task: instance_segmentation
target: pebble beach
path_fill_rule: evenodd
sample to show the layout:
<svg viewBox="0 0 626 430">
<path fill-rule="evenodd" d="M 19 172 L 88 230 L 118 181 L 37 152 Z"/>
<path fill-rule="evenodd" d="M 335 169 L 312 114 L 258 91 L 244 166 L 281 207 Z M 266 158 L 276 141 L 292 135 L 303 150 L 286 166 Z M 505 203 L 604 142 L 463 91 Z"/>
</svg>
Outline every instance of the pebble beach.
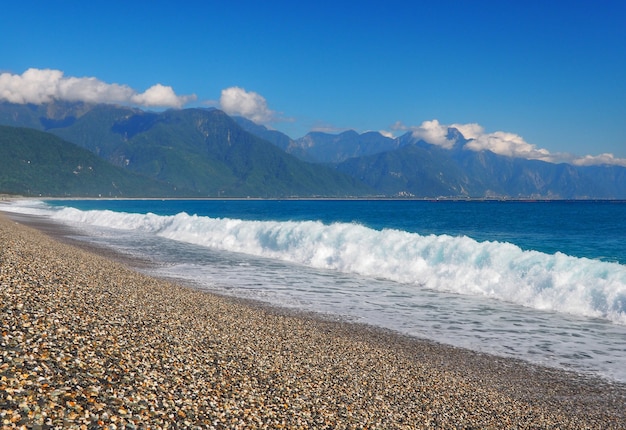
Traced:
<svg viewBox="0 0 626 430">
<path fill-rule="evenodd" d="M 103 250 L 61 240 L 61 227 L 42 223 L 35 228 L 0 213 L 0 423 L 3 428 L 149 429 L 174 428 L 223 429 L 408 429 L 431 428 L 531 429 L 626 429 L 626 385 L 424 341 L 377 328 L 317 315 L 284 310 L 261 304 L 207 293 L 169 280 L 153 278 L 132 269 L 137 263 Z"/>
</svg>

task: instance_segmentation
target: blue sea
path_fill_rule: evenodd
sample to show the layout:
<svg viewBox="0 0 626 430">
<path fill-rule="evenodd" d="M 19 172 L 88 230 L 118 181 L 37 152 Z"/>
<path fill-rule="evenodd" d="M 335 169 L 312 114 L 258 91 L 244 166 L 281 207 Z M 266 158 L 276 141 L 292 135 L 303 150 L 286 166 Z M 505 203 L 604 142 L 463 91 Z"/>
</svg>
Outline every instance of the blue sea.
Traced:
<svg viewBox="0 0 626 430">
<path fill-rule="evenodd" d="M 43 216 L 78 229 L 81 233 L 77 238 L 115 249 L 126 254 L 148 259 L 157 264 L 146 271 L 151 275 L 176 278 L 208 291 L 263 301 L 278 306 L 322 313 L 456 346 L 626 383 L 626 202 L 565 201 L 533 202 L 497 201 L 327 200 L 19 200 L 3 206 L 3 210 Z"/>
</svg>

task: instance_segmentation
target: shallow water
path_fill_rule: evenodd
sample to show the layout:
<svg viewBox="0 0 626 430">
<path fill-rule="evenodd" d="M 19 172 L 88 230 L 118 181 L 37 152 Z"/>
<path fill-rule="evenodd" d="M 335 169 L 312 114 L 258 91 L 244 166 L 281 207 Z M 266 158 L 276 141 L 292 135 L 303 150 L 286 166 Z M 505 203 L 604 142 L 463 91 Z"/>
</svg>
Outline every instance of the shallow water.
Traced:
<svg viewBox="0 0 626 430">
<path fill-rule="evenodd" d="M 259 300 L 276 305 L 331 314 L 462 347 L 591 374 L 626 382 L 626 329 L 624 311 L 626 292 L 626 269 L 623 264 L 615 226 L 603 228 L 614 235 L 603 241 L 600 234 L 568 232 L 598 210 L 591 204 L 583 205 L 577 222 L 570 221 L 557 233 L 530 223 L 515 228 L 526 232 L 506 231 L 502 217 L 520 211 L 527 219 L 540 205 L 505 206 L 504 211 L 489 211 L 488 205 L 464 206 L 458 208 L 456 230 L 446 234 L 437 229 L 451 230 L 452 218 L 437 221 L 439 204 L 413 209 L 408 204 L 403 212 L 388 212 L 387 202 L 379 202 L 357 223 L 363 202 L 347 211 L 345 202 L 308 203 L 285 209 L 294 202 L 213 202 L 195 202 L 185 209 L 202 208 L 204 215 L 187 215 L 176 202 L 134 202 L 80 203 L 90 205 L 115 203 L 112 212 L 97 208 L 68 209 L 65 201 L 52 208 L 38 203 L 16 207 L 17 211 L 36 211 L 84 230 L 91 240 L 135 256 L 151 258 L 158 266 L 148 274 L 180 278 L 211 291 Z M 431 231 L 421 231 L 425 215 L 418 222 L 406 220 L 430 209 Z M 559 235 L 563 238 L 532 248 L 533 241 Z M 481 241 L 481 237 L 513 237 L 516 241 Z M 535 219 L 535 224 L 549 219 L 544 209 Z M 159 209 L 162 213 L 145 214 L 147 207 Z M 545 247 L 562 249 L 556 254 L 547 253 Z M 571 214 L 572 206 L 562 205 L 559 209 Z M 469 225 L 480 232 L 467 235 Z M 384 213 L 399 219 L 385 221 Z M 538 234 L 535 238 L 528 229 L 533 227 Z M 468 222 L 468 211 L 475 222 Z M 319 209 L 313 215 L 311 205 Z M 125 208 L 134 214 L 120 212 Z"/>
</svg>

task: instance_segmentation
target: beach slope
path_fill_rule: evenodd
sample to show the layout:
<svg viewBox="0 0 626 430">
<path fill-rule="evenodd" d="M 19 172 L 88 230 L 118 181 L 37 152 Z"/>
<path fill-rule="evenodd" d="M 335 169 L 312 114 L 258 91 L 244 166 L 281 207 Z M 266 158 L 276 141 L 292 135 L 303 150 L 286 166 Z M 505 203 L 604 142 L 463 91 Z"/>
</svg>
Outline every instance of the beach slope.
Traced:
<svg viewBox="0 0 626 430">
<path fill-rule="evenodd" d="M 123 263 L 60 241 L 0 215 L 0 422 L 4 428 L 27 426 L 31 428 L 148 428 L 183 427 L 226 428 L 625 428 L 624 386 L 422 341 L 366 326 L 293 313 L 218 296 L 140 274 Z"/>
</svg>

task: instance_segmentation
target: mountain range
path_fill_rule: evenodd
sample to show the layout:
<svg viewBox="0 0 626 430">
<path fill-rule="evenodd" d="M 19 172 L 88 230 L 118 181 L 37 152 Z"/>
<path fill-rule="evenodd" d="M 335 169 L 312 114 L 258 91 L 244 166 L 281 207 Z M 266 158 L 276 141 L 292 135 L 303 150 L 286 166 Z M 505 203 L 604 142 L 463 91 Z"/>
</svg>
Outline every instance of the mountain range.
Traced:
<svg viewBox="0 0 626 430">
<path fill-rule="evenodd" d="M 110 163 L 131 172 L 189 192 L 190 196 L 217 197 L 341 197 L 370 194 L 374 191 L 362 183 L 332 168 L 304 162 L 280 149 L 271 143 L 243 130 L 235 121 L 220 110 L 204 109 L 171 110 L 155 113 L 127 107 L 103 104 L 91 106 L 81 103 L 54 103 L 47 105 L 0 105 L 0 123 L 34 128 L 47 132 L 88 150 Z"/>
<path fill-rule="evenodd" d="M 469 141 L 455 128 L 449 128 L 447 139 L 456 143 L 450 150 L 418 139 L 409 132 L 397 138 L 393 139 L 376 132 L 357 133 L 351 130 L 336 134 L 313 132 L 295 140 L 236 116 L 236 121 L 245 129 L 272 142 L 286 151 L 304 160 L 331 165 L 338 170 L 360 180 L 375 190 L 380 195 L 392 197 L 443 198 L 502 198 L 525 199 L 626 199 L 626 167 L 614 165 L 590 166 L 576 166 L 565 163 L 556 164 L 542 161 L 503 156 L 489 151 L 474 151 L 464 147 Z"/>
<path fill-rule="evenodd" d="M 87 150 L 65 141 L 51 134 L 28 128 L 0 126 L 0 193 L 34 196 L 99 197 L 138 197 L 183 196 L 194 195 L 190 190 L 181 189 L 133 173 L 109 163 Z"/>
<path fill-rule="evenodd" d="M 448 129 L 449 139 L 457 143 L 449 150 L 416 138 L 410 133 L 393 139 L 376 132 L 359 133 L 352 131 L 335 134 L 313 132 L 295 140 L 279 132 L 254 123 L 242 117 L 230 117 L 220 110 L 199 108 L 153 112 L 117 105 L 54 102 L 46 105 L 24 105 L 0 103 L 0 125 L 0 139 L 7 134 L 3 144 L 28 149 L 31 154 L 40 153 L 49 188 L 38 192 L 47 195 L 81 194 L 86 195 L 103 195 L 107 194 L 212 197 L 341 197 L 488 198 L 626 199 L 626 168 L 612 165 L 584 167 L 502 156 L 489 151 L 466 150 L 467 140 L 454 128 Z M 14 148 L 0 162 L 0 192 L 24 193 L 34 178 L 24 177 L 23 170 L 15 169 L 28 157 Z M 75 164 L 94 166 L 96 160 L 112 170 L 98 170 L 99 186 L 83 181 L 84 187 L 79 190 L 69 178 L 77 177 Z M 56 152 L 95 157 L 87 161 L 66 163 L 46 152 L 54 145 L 62 147 Z M 127 182 L 113 175 L 128 174 Z M 15 180 L 8 186 L 11 180 L 20 177 L 21 189 Z M 113 189 L 102 186 L 113 183 L 118 187 Z M 53 176 L 54 168 L 65 173 Z M 37 130 L 30 136 L 24 128 Z M 21 140 L 10 137 L 21 133 Z"/>
</svg>

